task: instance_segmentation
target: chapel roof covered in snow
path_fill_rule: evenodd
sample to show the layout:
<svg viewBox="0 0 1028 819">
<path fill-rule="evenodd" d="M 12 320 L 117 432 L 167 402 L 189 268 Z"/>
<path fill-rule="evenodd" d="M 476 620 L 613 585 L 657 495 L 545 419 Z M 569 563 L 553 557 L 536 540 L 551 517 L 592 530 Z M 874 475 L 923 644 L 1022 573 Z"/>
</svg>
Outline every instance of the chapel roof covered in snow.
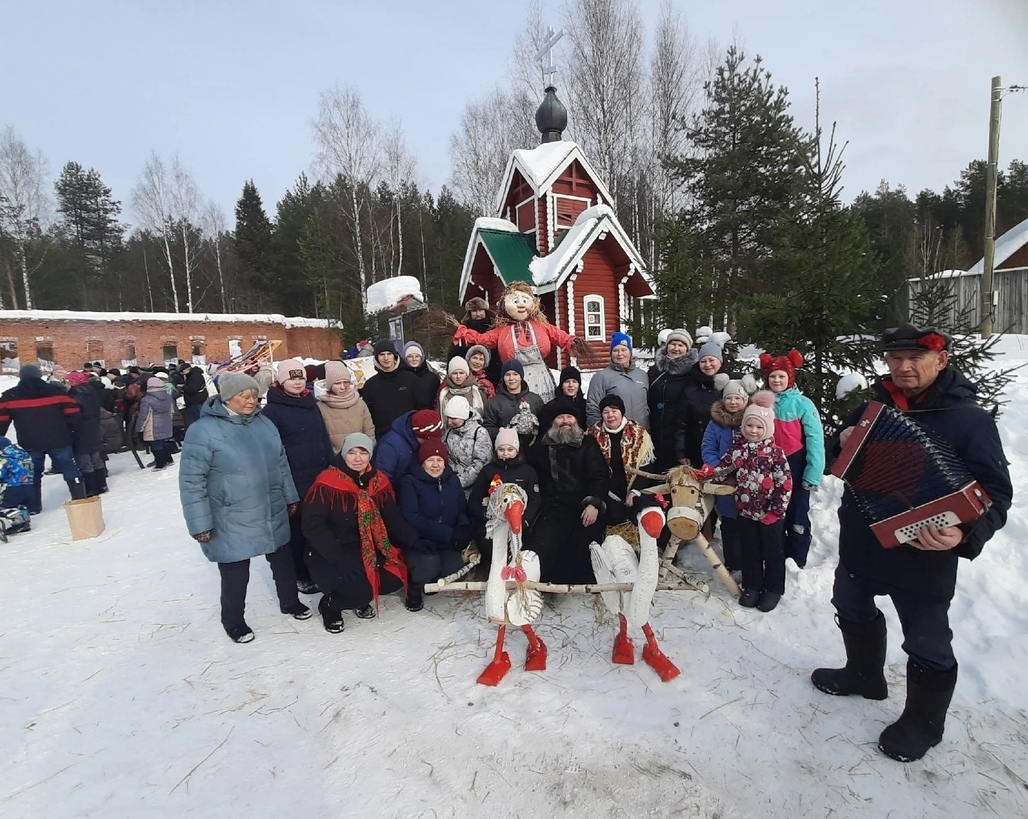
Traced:
<svg viewBox="0 0 1028 819">
<path fill-rule="evenodd" d="M 604 202 L 613 202 L 613 197 L 608 190 L 578 144 L 571 141 L 558 141 L 541 144 L 531 149 L 517 149 L 512 152 L 506 167 L 496 203 L 496 212 L 500 212 L 517 171 L 538 195 L 550 188 L 560 175 L 575 161 L 579 162 L 601 194 Z"/>
</svg>

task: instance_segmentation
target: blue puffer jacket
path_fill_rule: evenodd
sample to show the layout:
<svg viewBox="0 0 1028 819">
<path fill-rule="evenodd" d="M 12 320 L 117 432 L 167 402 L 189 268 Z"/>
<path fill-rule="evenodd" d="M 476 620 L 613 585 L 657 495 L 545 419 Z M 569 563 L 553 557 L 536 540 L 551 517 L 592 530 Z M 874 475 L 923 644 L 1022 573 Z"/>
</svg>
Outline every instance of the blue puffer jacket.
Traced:
<svg viewBox="0 0 1028 819">
<path fill-rule="evenodd" d="M 702 440 L 702 450 L 703 464 L 716 467 L 722 457 L 732 446 L 736 442 L 741 423 L 743 412 L 731 413 L 724 406 L 723 400 L 717 400 L 711 408 L 711 420 L 708 424 Z M 715 507 L 719 515 L 729 518 L 737 517 L 736 498 L 732 495 L 715 495 Z"/>
<path fill-rule="evenodd" d="M 414 411 L 408 411 L 396 418 L 388 431 L 376 442 L 373 453 L 372 464 L 389 477 L 394 486 L 399 486 L 403 477 L 418 467 L 415 458 L 419 443 L 411 428 L 410 420 Z"/>
<path fill-rule="evenodd" d="M 403 478 L 400 484 L 398 499 L 400 510 L 404 517 L 420 533 L 418 548 L 423 551 L 432 552 L 453 548 L 458 528 L 465 527 L 462 538 L 465 544 L 470 537 L 470 526 L 464 492 L 455 473 L 447 465 L 439 479 L 431 477 L 422 467 L 417 467 Z"/>
<path fill-rule="evenodd" d="M 301 396 L 290 396 L 275 384 L 267 392 L 267 404 L 263 411 L 264 417 L 271 421 L 277 428 L 287 455 L 293 480 L 300 497 L 304 497 L 316 478 L 328 465 L 333 453 L 330 440 L 314 393 L 306 390 Z"/>
<path fill-rule="evenodd" d="M 211 541 L 201 546 L 206 557 L 213 562 L 233 562 L 273 552 L 291 540 L 287 505 L 299 500 L 279 433 L 259 409 L 249 416 L 231 414 L 216 395 L 205 403 L 199 420 L 190 425 L 185 436 L 179 467 L 179 489 L 183 512 L 190 535 L 212 531 Z"/>
</svg>

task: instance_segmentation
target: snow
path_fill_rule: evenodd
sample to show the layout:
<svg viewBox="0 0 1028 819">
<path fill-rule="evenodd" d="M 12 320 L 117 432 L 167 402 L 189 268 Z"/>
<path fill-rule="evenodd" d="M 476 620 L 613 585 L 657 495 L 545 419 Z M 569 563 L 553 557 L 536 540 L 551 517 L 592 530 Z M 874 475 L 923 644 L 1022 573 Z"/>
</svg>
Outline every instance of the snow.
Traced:
<svg viewBox="0 0 1028 819">
<path fill-rule="evenodd" d="M 528 182 L 538 191 L 549 185 L 553 176 L 561 170 L 574 151 L 581 155 L 581 150 L 575 142 L 562 140 L 541 144 L 531 149 L 517 149 L 513 151 L 513 158 L 525 175 Z"/>
<path fill-rule="evenodd" d="M 194 322 L 227 323 L 232 322 L 277 324 L 289 328 L 309 327 L 314 328 L 329 328 L 337 325 L 331 320 L 300 317 L 288 317 L 278 314 L 240 314 L 192 313 L 67 311 L 63 310 L 1 310 L 0 321 L 22 319 L 58 321 L 91 321 L 114 322 L 125 321 Z"/>
<path fill-rule="evenodd" d="M 367 311 L 369 315 L 392 309 L 403 299 L 410 297 L 424 304 L 425 298 L 421 290 L 419 279 L 412 276 L 396 276 L 369 285 L 367 289 Z"/>
<path fill-rule="evenodd" d="M 384 598 L 380 618 L 367 622 L 348 615 L 342 635 L 326 634 L 318 616 L 301 623 L 279 614 L 266 561 L 253 560 L 247 617 L 258 638 L 247 646 L 230 643 L 218 622 L 218 573 L 187 535 L 178 504 L 176 466 L 160 473 L 138 471 L 129 453 L 111 458 L 111 492 L 102 498 L 107 528 L 97 539 L 72 543 L 61 504 L 67 491 L 59 475 L 44 477 L 44 512 L 32 519 L 33 529 L 0 546 L 0 592 L 6 613 L 0 635 L 0 758 L 7 759 L 0 800 L 4 818 L 130 816 L 546 817 L 950 817 L 1026 815 L 1028 688 L 1023 684 L 1028 650 L 1028 515 L 1019 504 L 977 561 L 962 563 L 952 614 L 960 675 L 943 742 L 919 762 L 903 765 L 885 758 L 876 748 L 877 735 L 903 708 L 905 661 L 897 619 L 888 599 L 879 599 L 889 624 L 888 701 L 822 696 L 808 682 L 811 668 L 842 661 L 843 649 L 830 604 L 841 483 L 829 477 L 813 496 L 814 545 L 805 571 L 789 565 L 786 597 L 772 614 L 740 609 L 714 578 L 694 546 L 684 552 L 685 570 L 708 581 L 710 592 L 657 592 L 650 618 L 662 647 L 684 673 L 666 684 L 646 665 L 614 666 L 609 662 L 615 627 L 599 600 L 585 595 L 547 600 L 537 631 L 549 647 L 549 670 L 531 675 L 522 669 L 526 640 L 514 629 L 507 643 L 515 667 L 497 689 L 474 683 L 492 654 L 496 629 L 483 621 L 481 594 L 429 596 L 424 612 L 409 614 L 397 597 Z M 1028 373 L 1021 370 L 999 425 L 1016 487 L 1028 481 Z M 1019 338 L 1002 341 L 1010 357 L 1026 360 Z"/>
<path fill-rule="evenodd" d="M 478 217 L 475 222 L 473 233 L 482 230 L 489 230 L 513 233 L 520 233 L 518 227 L 511 221 L 504 219 L 492 217 Z"/>
<path fill-rule="evenodd" d="M 836 388 L 836 397 L 838 401 L 855 391 L 860 391 L 868 388 L 867 380 L 864 375 L 857 373 L 849 373 L 840 378 Z"/>
<path fill-rule="evenodd" d="M 1000 267 L 1013 254 L 1028 243 L 1028 218 L 1009 230 L 997 239 L 995 246 L 994 267 Z M 982 274 L 984 270 L 984 257 L 966 272 L 973 274 Z"/>
</svg>

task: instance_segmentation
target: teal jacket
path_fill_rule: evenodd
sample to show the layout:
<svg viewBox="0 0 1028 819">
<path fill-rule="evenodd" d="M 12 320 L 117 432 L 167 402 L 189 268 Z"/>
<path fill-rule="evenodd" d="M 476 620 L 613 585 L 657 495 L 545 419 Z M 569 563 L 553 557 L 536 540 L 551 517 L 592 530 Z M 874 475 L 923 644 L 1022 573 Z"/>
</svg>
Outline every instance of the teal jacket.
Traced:
<svg viewBox="0 0 1028 819">
<path fill-rule="evenodd" d="M 775 411 L 775 443 L 782 448 L 786 456 L 790 457 L 801 449 L 805 449 L 806 463 L 802 476 L 793 476 L 797 483 L 801 480 L 804 485 L 818 487 L 824 474 L 825 460 L 824 433 L 820 416 L 813 402 L 794 386 L 776 394 Z"/>
<path fill-rule="evenodd" d="M 179 488 L 183 513 L 190 535 L 211 531 L 211 540 L 200 547 L 211 562 L 234 562 L 273 552 L 291 540 L 287 506 L 299 500 L 279 433 L 274 424 L 262 415 L 259 409 L 249 416 L 231 414 L 216 395 L 204 403 L 200 419 L 188 427 L 180 457 Z"/>
</svg>

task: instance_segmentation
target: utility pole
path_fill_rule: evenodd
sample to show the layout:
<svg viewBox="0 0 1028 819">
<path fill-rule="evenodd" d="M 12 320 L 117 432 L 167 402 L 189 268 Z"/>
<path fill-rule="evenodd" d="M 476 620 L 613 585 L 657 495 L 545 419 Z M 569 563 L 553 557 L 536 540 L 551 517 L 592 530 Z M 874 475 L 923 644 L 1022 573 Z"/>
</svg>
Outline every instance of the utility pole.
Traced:
<svg viewBox="0 0 1028 819">
<path fill-rule="evenodd" d="M 985 226 L 983 270 L 980 285 L 980 320 L 979 331 L 984 340 L 993 334 L 994 291 L 995 232 L 1001 107 L 1002 88 L 1000 76 L 994 76 L 992 80 L 988 153 L 985 186 L 986 197 L 985 208 Z"/>
<path fill-rule="evenodd" d="M 988 155 L 985 184 L 986 201 L 985 206 L 984 256 L 980 290 L 979 332 L 984 339 L 993 334 L 993 322 L 997 295 L 994 288 L 995 240 L 1001 106 L 1003 93 L 1027 90 L 1025 85 L 1014 85 L 1003 88 L 1000 76 L 996 76 L 992 79 Z"/>
</svg>

